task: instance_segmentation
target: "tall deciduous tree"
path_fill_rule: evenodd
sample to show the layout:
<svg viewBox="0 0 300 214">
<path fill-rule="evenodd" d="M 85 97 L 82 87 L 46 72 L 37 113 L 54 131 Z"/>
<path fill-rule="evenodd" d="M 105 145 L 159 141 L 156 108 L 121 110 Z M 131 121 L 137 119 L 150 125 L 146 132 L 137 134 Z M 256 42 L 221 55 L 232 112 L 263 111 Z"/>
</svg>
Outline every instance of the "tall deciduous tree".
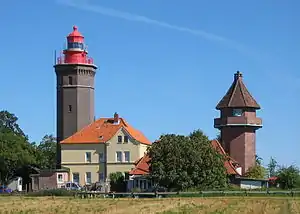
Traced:
<svg viewBox="0 0 300 214">
<path fill-rule="evenodd" d="M 13 114 L 6 111 L 1 111 L 0 114 L 0 183 L 7 184 L 16 174 L 17 170 L 27 165 L 31 164 L 35 162 L 34 149 L 32 145 L 28 141 L 23 132 L 17 123 L 18 118 Z"/>
<path fill-rule="evenodd" d="M 204 135 L 202 131 L 198 130 L 192 133 L 188 136 L 169 134 L 161 136 L 159 142 L 153 144 L 149 149 L 149 154 L 151 159 L 150 170 L 150 178 L 152 179 L 160 185 L 170 189 L 173 188 L 178 190 L 182 190 L 190 188 L 207 189 L 211 189 L 225 187 L 227 184 L 227 179 L 226 170 L 224 166 L 224 157 L 219 154 L 212 146 L 210 141 L 206 135 Z"/>
<path fill-rule="evenodd" d="M 270 161 L 268 165 L 268 169 L 270 177 L 272 177 L 276 175 L 276 170 L 278 166 L 278 164 L 276 160 L 272 157 L 271 156 Z"/>
<path fill-rule="evenodd" d="M 0 133 L 14 132 L 13 133 L 26 137 L 25 136 L 25 135 L 21 128 L 19 126 L 17 122 L 18 118 L 13 114 L 7 111 L 0 111 Z"/>
<path fill-rule="evenodd" d="M 36 146 L 36 154 L 37 166 L 41 169 L 54 169 L 56 166 L 56 138 L 52 135 L 45 135 L 42 140 L 38 146 Z"/>
</svg>

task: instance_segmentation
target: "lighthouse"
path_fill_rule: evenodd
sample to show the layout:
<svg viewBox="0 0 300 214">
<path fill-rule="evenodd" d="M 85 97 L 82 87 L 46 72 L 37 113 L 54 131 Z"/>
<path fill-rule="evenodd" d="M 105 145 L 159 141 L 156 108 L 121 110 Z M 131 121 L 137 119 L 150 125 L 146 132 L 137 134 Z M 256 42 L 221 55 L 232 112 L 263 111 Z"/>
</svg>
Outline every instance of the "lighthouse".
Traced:
<svg viewBox="0 0 300 214">
<path fill-rule="evenodd" d="M 72 32 L 67 37 L 67 43 L 66 48 L 62 51 L 62 55 L 57 58 L 54 66 L 56 75 L 57 85 L 56 90 L 57 88 L 57 168 L 60 168 L 61 162 L 61 151 L 60 142 L 94 121 L 94 79 L 97 67 L 92 58 L 88 56 L 88 52 L 84 40 L 84 36 L 79 32 L 77 27 L 75 25 Z"/>
</svg>

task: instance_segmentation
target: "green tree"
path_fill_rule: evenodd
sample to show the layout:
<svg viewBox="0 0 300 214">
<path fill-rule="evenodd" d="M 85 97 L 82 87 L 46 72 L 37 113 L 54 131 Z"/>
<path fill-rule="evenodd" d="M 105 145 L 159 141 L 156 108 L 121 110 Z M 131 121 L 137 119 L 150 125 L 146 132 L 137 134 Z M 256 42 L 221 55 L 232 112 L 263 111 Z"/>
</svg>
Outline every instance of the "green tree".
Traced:
<svg viewBox="0 0 300 214">
<path fill-rule="evenodd" d="M 263 159 L 256 154 L 255 157 L 256 166 L 257 165 L 262 165 L 262 161 Z"/>
<path fill-rule="evenodd" d="M 267 173 L 266 174 L 266 170 L 263 166 L 259 165 L 255 165 L 255 166 L 249 168 L 245 175 L 246 175 L 246 177 L 257 179 L 263 179 L 265 178 Z"/>
<path fill-rule="evenodd" d="M 257 179 L 262 179 L 266 177 L 267 173 L 266 169 L 262 166 L 262 161 L 263 159 L 257 155 L 255 155 L 255 164 L 254 166 L 249 168 L 246 173 L 245 172 L 246 177 Z"/>
<path fill-rule="evenodd" d="M 278 164 L 276 160 L 272 157 L 271 156 L 270 161 L 268 165 L 269 176 L 271 177 L 276 176 L 276 170 L 278 166 Z"/>
<path fill-rule="evenodd" d="M 36 146 L 36 163 L 39 169 L 54 169 L 56 166 L 56 138 L 51 135 L 45 135 L 39 145 Z"/>
<path fill-rule="evenodd" d="M 12 132 L 18 135 L 25 137 L 25 135 L 24 133 L 17 123 L 18 118 L 13 114 L 7 111 L 0 111 L 0 133 L 8 133 Z"/>
<path fill-rule="evenodd" d="M 161 135 L 159 142 L 153 144 L 148 151 L 151 158 L 150 171 L 150 178 L 160 185 L 171 189 L 184 190 L 190 188 L 207 189 L 211 189 L 225 187 L 227 184 L 227 179 L 226 170 L 224 166 L 224 157 L 219 154 L 211 145 L 211 143 L 207 136 L 202 133 L 202 131 L 198 130 L 187 136 L 171 134 Z"/>
<path fill-rule="evenodd" d="M 282 189 L 292 189 L 298 187 L 300 187 L 300 176 L 298 167 L 292 165 L 288 167 L 282 167 L 278 170 L 277 177 L 278 177 L 277 181 Z"/>
<path fill-rule="evenodd" d="M 17 123 L 18 118 L 13 114 L 12 114 L 7 111 L 1 111 L 0 114 L 0 183 L 6 184 L 13 178 L 17 175 L 18 169 L 22 168 L 27 165 L 33 164 L 35 161 L 34 151 L 34 147 L 29 143 L 27 138 Z"/>
<path fill-rule="evenodd" d="M 110 173 L 109 177 L 110 181 L 110 187 L 111 191 L 119 192 L 123 192 L 126 191 L 126 185 L 125 178 L 122 172 L 117 172 L 113 173 Z"/>
</svg>

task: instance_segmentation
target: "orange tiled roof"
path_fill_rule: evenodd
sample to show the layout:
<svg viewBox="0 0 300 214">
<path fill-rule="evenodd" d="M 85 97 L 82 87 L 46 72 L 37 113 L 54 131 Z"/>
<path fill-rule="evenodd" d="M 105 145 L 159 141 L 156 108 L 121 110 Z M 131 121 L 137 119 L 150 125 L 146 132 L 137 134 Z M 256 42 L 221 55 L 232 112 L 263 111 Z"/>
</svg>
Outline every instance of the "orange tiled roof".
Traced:
<svg viewBox="0 0 300 214">
<path fill-rule="evenodd" d="M 135 168 L 128 173 L 131 175 L 145 175 L 149 173 L 149 165 L 151 160 L 148 154 L 145 154 L 144 157 L 143 157 L 136 161 Z M 236 169 L 233 165 L 233 163 L 229 156 L 225 161 L 224 164 L 225 167 L 227 171 L 227 174 L 233 175 L 237 175 L 239 174 L 236 170 Z M 216 140 L 212 140 L 211 142 L 214 149 L 216 149 L 220 154 L 225 155 L 227 155 L 226 154 L 220 143 Z"/>
<path fill-rule="evenodd" d="M 143 133 L 138 130 L 134 128 L 129 124 L 122 118 L 119 118 L 119 123 L 114 123 L 114 118 L 101 118 L 99 119 L 93 123 L 85 127 L 68 138 L 62 141 L 61 140 L 61 144 L 65 144 L 88 143 L 104 143 L 108 141 L 115 135 L 118 130 L 122 128 L 133 138 L 142 144 L 151 145 L 151 142 L 145 137 Z"/>
<path fill-rule="evenodd" d="M 144 175 L 149 174 L 150 170 L 149 172 L 150 160 L 151 160 L 148 154 L 146 154 L 136 162 L 136 165 L 134 169 L 129 172 L 130 175 Z"/>
</svg>

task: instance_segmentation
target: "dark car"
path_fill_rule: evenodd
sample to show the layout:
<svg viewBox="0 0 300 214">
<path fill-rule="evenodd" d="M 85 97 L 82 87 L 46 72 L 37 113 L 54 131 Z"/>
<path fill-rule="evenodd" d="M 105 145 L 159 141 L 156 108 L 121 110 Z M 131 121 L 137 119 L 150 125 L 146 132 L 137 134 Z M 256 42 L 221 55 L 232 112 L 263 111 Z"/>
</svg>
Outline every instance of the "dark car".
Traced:
<svg viewBox="0 0 300 214">
<path fill-rule="evenodd" d="M 0 188 L 0 194 L 3 193 L 12 193 L 12 189 L 9 188 L 3 185 L 1 185 Z"/>
</svg>

